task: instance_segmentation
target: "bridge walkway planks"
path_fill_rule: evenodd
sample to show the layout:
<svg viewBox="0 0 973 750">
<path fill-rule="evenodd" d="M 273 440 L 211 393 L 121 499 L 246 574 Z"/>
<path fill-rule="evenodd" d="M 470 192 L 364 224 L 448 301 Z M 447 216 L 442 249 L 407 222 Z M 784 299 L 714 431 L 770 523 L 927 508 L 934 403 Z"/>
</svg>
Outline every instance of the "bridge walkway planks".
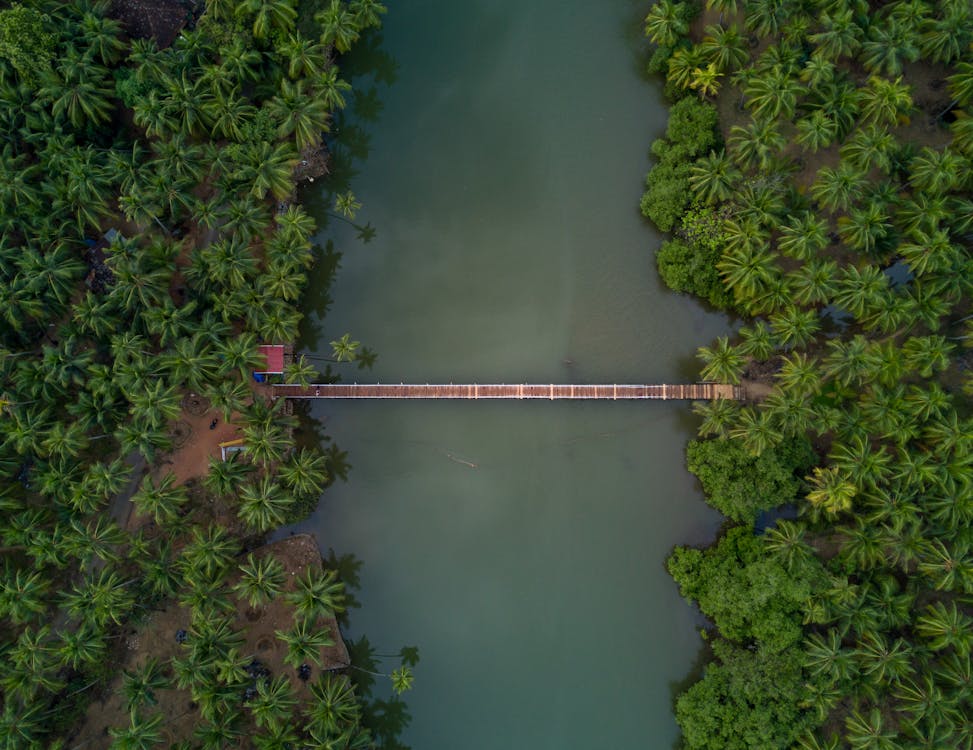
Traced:
<svg viewBox="0 0 973 750">
<path fill-rule="evenodd" d="M 743 399 L 742 391 L 738 386 L 720 383 L 637 385 L 631 384 L 314 384 L 307 386 L 288 384 L 271 386 L 272 398 L 305 399 L 449 399 L 468 400 L 493 399 L 578 400 L 690 400 Z"/>
</svg>

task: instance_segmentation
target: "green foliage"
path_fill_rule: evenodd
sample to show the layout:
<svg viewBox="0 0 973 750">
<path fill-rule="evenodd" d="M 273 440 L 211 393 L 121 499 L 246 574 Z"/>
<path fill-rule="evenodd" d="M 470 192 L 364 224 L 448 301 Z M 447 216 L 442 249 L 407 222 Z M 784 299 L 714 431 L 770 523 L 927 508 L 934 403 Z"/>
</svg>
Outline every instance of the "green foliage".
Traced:
<svg viewBox="0 0 973 750">
<path fill-rule="evenodd" d="M 710 207 L 696 204 L 681 217 L 678 238 L 665 241 L 656 255 L 657 266 L 661 277 L 668 287 L 675 291 L 692 294 L 705 300 L 718 309 L 731 309 L 733 304 L 732 296 L 723 284 L 715 265 L 720 260 L 725 241 L 724 218 L 722 212 Z"/>
<path fill-rule="evenodd" d="M 687 448 L 687 463 L 689 470 L 699 478 L 708 503 L 736 522 L 752 525 L 760 511 L 772 509 L 795 501 L 802 487 L 801 477 L 815 461 L 815 455 L 807 439 L 802 436 L 785 442 L 756 456 L 750 453 L 742 441 L 722 438 L 700 441 L 690 441 Z"/>
<path fill-rule="evenodd" d="M 649 173 L 646 180 L 647 189 L 640 202 L 640 211 L 662 231 L 671 231 L 689 204 L 691 196 L 689 180 L 692 160 L 718 145 L 717 121 L 718 117 L 715 107 L 691 97 L 680 100 L 671 109 L 665 139 L 656 141 L 652 147 L 652 153 L 659 161 Z"/>
<path fill-rule="evenodd" d="M 685 597 L 697 601 L 702 612 L 708 615 L 725 638 L 745 644 L 755 643 L 759 650 L 769 653 L 779 653 L 799 642 L 802 638 L 801 605 L 811 594 L 813 582 L 806 573 L 795 577 L 768 552 L 761 539 L 755 536 L 749 527 L 730 528 L 717 545 L 708 549 L 677 548 L 667 561 L 667 567 Z"/>
<path fill-rule="evenodd" d="M 778 653 L 742 648 L 720 639 L 713 643 L 714 661 L 707 665 L 703 677 L 676 700 L 676 718 L 681 728 L 685 745 L 692 750 L 749 750 L 790 747 L 809 725 L 812 719 L 798 707 L 806 693 L 798 653 L 793 649 Z"/>
<path fill-rule="evenodd" d="M 32 84 L 37 83 L 42 76 L 50 70 L 58 39 L 57 35 L 48 30 L 50 23 L 50 18 L 36 9 L 15 3 L 5 10 L 0 11 L 0 56 L 10 62 L 23 81 Z"/>
</svg>

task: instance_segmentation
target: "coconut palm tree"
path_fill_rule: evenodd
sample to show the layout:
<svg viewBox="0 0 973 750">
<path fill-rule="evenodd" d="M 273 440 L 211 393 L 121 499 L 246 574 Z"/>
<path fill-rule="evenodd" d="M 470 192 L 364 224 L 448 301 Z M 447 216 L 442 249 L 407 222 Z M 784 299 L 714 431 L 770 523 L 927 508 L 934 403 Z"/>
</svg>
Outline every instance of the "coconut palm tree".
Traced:
<svg viewBox="0 0 973 750">
<path fill-rule="evenodd" d="M 956 189 L 966 177 L 965 167 L 966 161 L 948 147 L 939 150 L 924 146 L 909 165 L 909 182 L 918 191 L 922 193 L 942 194 Z"/>
<path fill-rule="evenodd" d="M 241 578 L 233 587 L 239 597 L 247 601 L 251 608 L 261 606 L 275 598 L 281 591 L 286 578 L 283 566 L 277 559 L 271 556 L 256 558 L 250 553 L 245 564 L 240 565 Z"/>
<path fill-rule="evenodd" d="M 762 71 L 759 75 L 751 79 L 745 91 L 749 108 L 756 120 L 775 121 L 779 118 L 792 119 L 797 103 L 797 96 L 801 89 L 800 83 L 789 72 L 778 65 L 770 69 Z"/>
<path fill-rule="evenodd" d="M 283 524 L 287 511 L 294 504 L 294 497 L 283 490 L 278 483 L 268 476 L 264 476 L 258 482 L 244 485 L 241 491 L 238 515 L 247 526 L 261 533 Z M 252 452 L 254 444 L 248 442 L 248 447 Z"/>
<path fill-rule="evenodd" d="M 278 474 L 281 480 L 295 495 L 312 497 L 319 496 L 326 486 L 329 479 L 326 467 L 327 461 L 323 455 L 305 448 L 301 448 L 290 455 L 285 462 L 278 467 Z"/>
<path fill-rule="evenodd" d="M 276 637 L 287 646 L 287 652 L 283 662 L 297 669 L 301 664 L 313 662 L 319 665 L 321 664 L 321 649 L 334 645 L 333 641 L 329 636 L 327 630 L 318 630 L 311 621 L 304 619 L 297 619 L 290 631 L 275 630 Z"/>
<path fill-rule="evenodd" d="M 105 626 L 109 621 L 120 624 L 135 603 L 134 596 L 117 572 L 107 566 L 96 573 L 87 574 L 80 585 L 75 585 L 71 591 L 63 593 L 61 600 L 70 615 L 80 621 L 82 625 L 90 625 L 99 629 Z"/>
<path fill-rule="evenodd" d="M 157 705 L 156 691 L 168 687 L 170 683 L 161 664 L 154 657 L 149 657 L 142 665 L 132 670 L 123 670 L 122 694 L 125 700 L 128 712 L 133 713 L 142 707 Z"/>
<path fill-rule="evenodd" d="M 809 41 L 816 46 L 813 56 L 830 61 L 837 61 L 840 57 L 852 57 L 859 48 L 863 32 L 862 28 L 856 23 L 853 10 L 849 8 L 831 13 L 824 13 L 821 18 L 822 30 L 810 36 Z"/>
<path fill-rule="evenodd" d="M 166 472 L 158 482 L 150 475 L 146 475 L 137 491 L 132 495 L 131 500 L 139 515 L 150 515 L 161 527 L 177 518 L 183 505 L 188 501 L 188 495 L 184 486 L 176 486 L 176 477 L 174 473 Z"/>
<path fill-rule="evenodd" d="M 730 427 L 735 421 L 738 415 L 740 407 L 739 403 L 726 399 L 720 399 L 709 402 L 696 402 L 693 406 L 693 412 L 703 418 L 697 433 L 701 436 L 714 435 L 718 437 L 725 437 Z"/>
<path fill-rule="evenodd" d="M 893 81 L 873 75 L 868 81 L 866 86 L 860 90 L 860 105 L 862 116 L 866 122 L 882 125 L 893 126 L 907 120 L 913 108 L 911 93 L 911 87 L 903 83 L 901 75 Z"/>
<path fill-rule="evenodd" d="M 745 65 L 749 59 L 749 49 L 746 39 L 734 23 L 726 27 L 715 25 L 708 25 L 704 31 L 705 36 L 700 44 L 701 50 L 711 64 L 720 72 L 732 71 Z"/>
<path fill-rule="evenodd" d="M 773 414 L 765 410 L 757 410 L 750 407 L 744 407 L 740 411 L 736 424 L 728 433 L 730 437 L 742 440 L 748 451 L 755 456 L 759 456 L 779 443 L 783 436 L 773 422 Z"/>
<path fill-rule="evenodd" d="M 320 25 L 322 32 L 321 41 L 326 44 L 333 44 L 338 53 L 345 53 L 349 51 L 352 45 L 359 37 L 360 30 L 359 19 L 341 0 L 331 0 L 327 7 L 314 15 L 314 20 Z"/>
<path fill-rule="evenodd" d="M 731 197 L 741 177 L 739 170 L 735 167 L 726 152 L 722 150 L 718 153 L 712 152 L 693 163 L 690 169 L 689 183 L 696 197 L 706 203 L 715 203 L 727 200 Z"/>
<path fill-rule="evenodd" d="M 821 109 L 814 111 L 806 117 L 799 119 L 796 124 L 797 128 L 796 141 L 813 153 L 829 146 L 834 142 L 838 135 L 838 125 Z"/>
<path fill-rule="evenodd" d="M 869 72 L 878 75 L 894 76 L 901 75 L 905 64 L 916 61 L 919 57 L 918 36 L 914 29 L 892 17 L 870 26 L 867 38 L 862 45 L 860 60 Z"/>
<path fill-rule="evenodd" d="M 291 712 L 298 702 L 288 676 L 282 674 L 273 679 L 257 681 L 256 696 L 250 699 L 248 702 L 257 727 L 275 729 L 283 725 L 291 716 Z"/>
<path fill-rule="evenodd" d="M 50 582 L 48 577 L 40 570 L 27 571 L 15 568 L 7 564 L 3 570 L 3 577 L 0 583 L 0 616 L 9 618 L 13 623 L 18 625 L 35 620 L 47 610 L 49 603 L 48 593 Z"/>
<path fill-rule="evenodd" d="M 772 119 L 756 120 L 745 126 L 734 125 L 731 129 L 728 144 L 732 155 L 737 163 L 746 168 L 752 168 L 756 167 L 762 170 L 768 170 L 778 155 L 782 152 L 786 145 L 786 140 Z"/>
<path fill-rule="evenodd" d="M 313 621 L 322 616 L 329 617 L 344 610 L 344 586 L 337 578 L 337 572 L 333 570 L 318 570 L 308 566 L 304 576 L 296 578 L 296 589 L 285 595 L 286 601 L 294 607 L 297 615 Z"/>
<path fill-rule="evenodd" d="M 185 573 L 198 574 L 211 579 L 229 567 L 238 550 L 239 542 L 231 536 L 227 530 L 219 526 L 212 525 L 205 528 L 198 526 L 193 527 L 191 531 L 191 540 L 182 551 L 180 564 Z"/>
<path fill-rule="evenodd" d="M 777 340 L 783 347 L 802 347 L 813 341 L 815 335 L 820 329 L 820 321 L 818 313 L 814 310 L 801 310 L 798 306 L 788 305 L 780 312 L 770 316 L 770 322 Z"/>
<path fill-rule="evenodd" d="M 801 570 L 815 558 L 814 548 L 805 541 L 806 534 L 804 526 L 797 522 L 784 519 L 780 519 L 764 533 L 764 543 L 773 556 L 783 564 L 787 570 L 793 573 Z"/>
<path fill-rule="evenodd" d="M 686 6 L 682 3 L 671 0 L 659 0 L 651 8 L 645 19 L 644 33 L 653 43 L 663 47 L 672 47 L 688 33 L 689 26 Z"/>
<path fill-rule="evenodd" d="M 741 373 L 745 363 L 744 357 L 737 349 L 730 345 L 727 337 L 723 336 L 717 338 L 715 348 L 699 347 L 697 354 L 704 364 L 701 374 L 704 379 L 722 382 L 739 383 Z"/>
<path fill-rule="evenodd" d="M 139 714 L 132 712 L 130 716 L 130 726 L 123 729 L 109 728 L 109 734 L 113 738 L 109 750 L 147 750 L 163 742 L 163 736 L 159 729 L 162 723 L 162 714 L 156 714 L 146 719 L 142 718 Z"/>
<path fill-rule="evenodd" d="M 107 651 L 106 639 L 103 632 L 87 625 L 76 629 L 70 628 L 58 632 L 58 639 L 57 654 L 60 662 L 77 670 L 90 667 L 103 659 Z"/>
<path fill-rule="evenodd" d="M 896 739 L 897 735 L 893 728 L 887 727 L 881 711 L 874 707 L 866 717 L 857 710 L 853 711 L 845 720 L 846 731 L 845 738 L 855 750 L 899 750 L 902 746 Z"/>
<path fill-rule="evenodd" d="M 275 33 L 283 35 L 289 33 L 293 30 L 297 17 L 297 13 L 292 0 L 238 0 L 234 14 L 239 18 L 252 19 L 252 28 L 254 39 L 264 39 Z"/>
<path fill-rule="evenodd" d="M 857 493 L 857 487 L 836 467 L 814 467 L 812 476 L 806 478 L 812 488 L 806 497 L 810 503 L 831 515 L 836 515 L 851 508 L 852 502 Z"/>
</svg>

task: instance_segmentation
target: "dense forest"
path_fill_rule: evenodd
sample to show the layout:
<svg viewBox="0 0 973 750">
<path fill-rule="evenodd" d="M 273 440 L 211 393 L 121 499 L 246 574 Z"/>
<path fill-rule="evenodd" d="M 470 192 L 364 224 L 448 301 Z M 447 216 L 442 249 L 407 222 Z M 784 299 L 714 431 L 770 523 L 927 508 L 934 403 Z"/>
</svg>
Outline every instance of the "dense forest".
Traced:
<svg viewBox="0 0 973 750">
<path fill-rule="evenodd" d="M 364 748 L 386 740 L 369 729 L 377 711 L 404 716 L 402 706 L 364 704 L 361 692 L 381 673 L 364 642 L 358 669 L 324 669 L 321 659 L 350 596 L 332 567 L 308 563 L 298 577 L 260 547 L 264 533 L 311 510 L 324 489 L 346 469 L 342 452 L 295 445 L 296 418 L 282 401 L 270 402 L 250 376 L 264 364 L 257 344 L 295 341 L 301 316 L 297 304 L 319 250 L 312 243 L 316 222 L 294 201 L 296 182 L 309 163 L 323 160 L 322 137 L 350 89 L 334 61 L 380 20 L 385 8 L 375 0 L 162 2 L 25 0 L 0 4 L 0 465 L 4 480 L 0 492 L 0 747 L 9 750 L 74 747 L 149 748 Z M 192 419 L 230 424 L 247 448 L 187 474 L 178 454 Z M 273 607 L 282 619 L 267 648 L 283 652 L 283 664 L 275 674 L 246 649 L 247 623 Z M 90 702 L 121 701 L 125 720 L 77 743 Z M 185 624 L 155 641 L 144 628 L 161 611 Z M 408 649 L 391 676 L 396 691 L 408 689 L 416 653 Z M 335 362 L 359 359 L 364 349 L 346 334 L 333 341 Z M 319 375 L 299 356 L 285 367 L 286 380 L 305 383 Z M 350 217 L 359 206 L 351 193 L 340 195 L 334 210 Z"/>
<path fill-rule="evenodd" d="M 699 404 L 700 439 L 690 445 L 688 459 L 711 503 L 729 518 L 720 539 L 707 549 L 679 548 L 668 561 L 680 590 L 708 616 L 707 658 L 699 679 L 675 700 L 685 747 L 696 749 L 908 750 L 973 747 L 973 473 L 971 289 L 973 285 L 973 8 L 967 0 L 712 0 L 707 5 L 659 0 L 645 18 L 645 32 L 655 46 L 649 69 L 664 76 L 672 108 L 667 133 L 651 147 L 655 160 L 641 205 L 643 213 L 670 236 L 656 257 L 667 284 L 744 319 L 737 333 L 700 349 L 703 378 L 744 384 L 748 401 Z"/>
</svg>

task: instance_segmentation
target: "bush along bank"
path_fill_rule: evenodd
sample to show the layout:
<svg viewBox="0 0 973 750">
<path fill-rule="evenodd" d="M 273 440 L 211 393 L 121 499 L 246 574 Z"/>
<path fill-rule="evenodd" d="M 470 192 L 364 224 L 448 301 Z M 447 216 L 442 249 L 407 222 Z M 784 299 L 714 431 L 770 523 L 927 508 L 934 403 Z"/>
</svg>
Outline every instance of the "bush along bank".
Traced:
<svg viewBox="0 0 973 750">
<path fill-rule="evenodd" d="M 973 11 L 967 2 L 714 1 L 706 7 L 663 0 L 649 8 L 644 30 L 656 49 L 649 68 L 665 76 L 673 114 L 665 139 L 652 147 L 657 159 L 641 209 L 660 229 L 674 233 L 656 259 L 668 285 L 746 317 L 739 333 L 700 348 L 703 378 L 745 383 L 748 402 L 700 404 L 700 439 L 690 450 L 690 464 L 713 503 L 731 519 L 719 542 L 705 550 L 677 549 L 668 564 L 682 591 L 711 619 L 711 657 L 700 680 L 676 699 L 676 713 L 687 748 L 972 748 L 970 663 L 973 602 L 971 447 L 970 301 L 973 239 Z M 798 516 L 754 532 L 755 512 L 793 502 Z"/>
</svg>

